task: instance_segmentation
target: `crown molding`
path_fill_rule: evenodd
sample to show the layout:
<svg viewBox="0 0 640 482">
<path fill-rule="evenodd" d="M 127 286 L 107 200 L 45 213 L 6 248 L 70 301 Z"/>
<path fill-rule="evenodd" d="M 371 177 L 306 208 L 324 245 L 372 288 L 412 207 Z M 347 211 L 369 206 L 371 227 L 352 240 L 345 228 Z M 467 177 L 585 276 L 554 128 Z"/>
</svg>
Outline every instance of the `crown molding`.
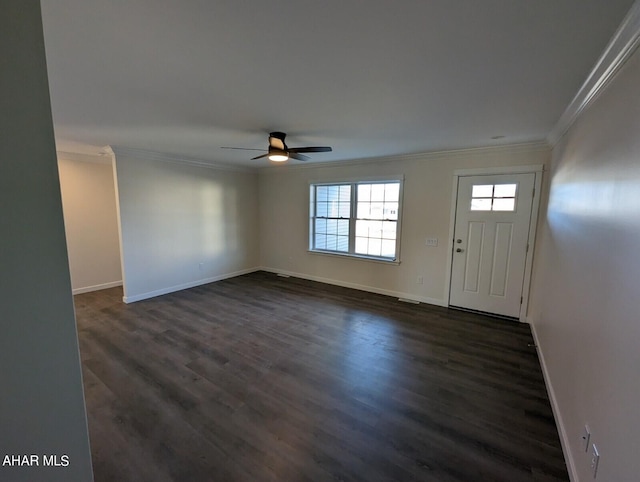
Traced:
<svg viewBox="0 0 640 482">
<path fill-rule="evenodd" d="M 228 164 L 224 164 L 186 156 L 140 149 L 126 148 L 125 147 L 111 146 L 110 148 L 115 157 L 121 156 L 124 157 L 132 157 L 138 159 L 165 162 L 176 164 L 187 165 L 211 169 L 228 171 L 243 172 L 254 172 L 253 168 L 241 166 L 236 166 Z"/>
<path fill-rule="evenodd" d="M 102 163 L 109 163 L 118 156 L 147 160 L 164 162 L 229 171 L 244 172 L 255 172 L 266 171 L 328 168 L 364 164 L 407 161 L 433 161 L 464 157 L 476 157 L 489 154 L 504 153 L 535 152 L 549 150 L 551 146 L 545 141 L 537 141 L 535 142 L 437 151 L 400 155 L 373 157 L 342 161 L 317 162 L 313 163 L 277 165 L 260 167 L 242 166 L 237 166 L 172 154 L 154 151 L 114 146 L 105 146 L 96 154 L 89 154 L 61 151 L 57 152 L 60 159 Z"/>
<path fill-rule="evenodd" d="M 605 89 L 635 51 L 640 44 L 640 0 L 636 0 L 602 54 L 584 83 L 547 137 L 548 143 L 553 147 L 560 140 L 590 103 Z"/>
<path fill-rule="evenodd" d="M 402 155 L 384 156 L 358 159 L 354 160 L 321 162 L 302 164 L 294 164 L 267 166 L 258 168 L 260 172 L 285 169 L 290 170 L 328 168 L 377 163 L 408 161 L 433 161 L 457 158 L 476 157 L 484 155 L 500 153 L 513 153 L 530 152 L 549 151 L 550 147 L 546 140 L 534 142 L 470 148 L 435 151 Z"/>
<path fill-rule="evenodd" d="M 91 154 L 74 152 L 66 151 L 57 151 L 57 158 L 60 160 L 64 160 L 86 162 L 98 163 L 103 164 L 109 164 L 111 161 L 111 157 L 106 153 Z"/>
</svg>

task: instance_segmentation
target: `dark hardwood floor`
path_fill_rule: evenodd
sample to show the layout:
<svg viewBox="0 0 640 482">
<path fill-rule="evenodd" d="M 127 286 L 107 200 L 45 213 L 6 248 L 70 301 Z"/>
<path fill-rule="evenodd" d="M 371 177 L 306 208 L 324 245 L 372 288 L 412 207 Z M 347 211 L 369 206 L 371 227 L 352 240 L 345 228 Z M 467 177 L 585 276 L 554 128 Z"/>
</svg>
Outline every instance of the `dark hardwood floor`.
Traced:
<svg viewBox="0 0 640 482">
<path fill-rule="evenodd" d="M 569 481 L 529 326 L 427 305 L 405 304 L 388 297 L 259 272 L 128 305 L 123 304 L 121 288 L 75 296 L 95 481 L 325 481 L 423 480 L 428 481 Z"/>
</svg>

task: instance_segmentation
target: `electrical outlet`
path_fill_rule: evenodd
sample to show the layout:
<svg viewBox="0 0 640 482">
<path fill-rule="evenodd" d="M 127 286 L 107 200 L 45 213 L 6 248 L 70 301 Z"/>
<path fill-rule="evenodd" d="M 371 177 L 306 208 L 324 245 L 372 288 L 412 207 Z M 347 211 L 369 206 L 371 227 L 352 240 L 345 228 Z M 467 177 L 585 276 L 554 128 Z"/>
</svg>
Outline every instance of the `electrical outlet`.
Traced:
<svg viewBox="0 0 640 482">
<path fill-rule="evenodd" d="M 203 264 L 201 261 L 199 264 L 199 269 L 202 270 L 203 268 Z"/>
<path fill-rule="evenodd" d="M 599 461 L 599 457 L 600 457 L 598 450 L 595 444 L 592 444 L 591 459 L 590 465 L 594 480 L 596 478 Z"/>
<path fill-rule="evenodd" d="M 426 241 L 426 246 L 435 247 L 439 246 L 438 245 L 438 239 L 436 238 L 427 238 Z"/>
<path fill-rule="evenodd" d="M 585 424 L 583 433 L 581 437 L 581 441 L 583 450 L 584 452 L 588 452 L 590 439 L 590 431 L 589 426 Z"/>
<path fill-rule="evenodd" d="M 417 279 L 416 283 L 419 284 L 423 284 L 423 276 L 418 276 Z"/>
</svg>

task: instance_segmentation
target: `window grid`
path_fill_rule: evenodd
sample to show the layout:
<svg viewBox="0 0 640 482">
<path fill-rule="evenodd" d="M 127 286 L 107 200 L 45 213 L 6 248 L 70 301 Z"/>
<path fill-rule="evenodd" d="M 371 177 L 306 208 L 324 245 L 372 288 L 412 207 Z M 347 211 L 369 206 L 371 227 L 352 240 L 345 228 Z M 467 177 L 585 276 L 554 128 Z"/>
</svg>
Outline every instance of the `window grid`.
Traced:
<svg viewBox="0 0 640 482">
<path fill-rule="evenodd" d="M 330 252 L 395 261 L 397 257 L 398 233 L 398 217 L 400 205 L 400 181 L 386 181 L 384 182 L 362 182 L 319 185 L 312 185 L 311 214 L 311 231 L 310 248 L 317 251 Z"/>
<path fill-rule="evenodd" d="M 321 185 L 316 187 L 314 209 L 314 234 L 313 245 L 315 249 L 349 253 L 349 219 L 351 215 L 351 185 Z"/>
<path fill-rule="evenodd" d="M 515 211 L 517 184 L 490 184 L 486 185 L 473 185 L 472 190 L 472 196 L 470 206 L 470 211 L 485 211 L 504 212 Z"/>
<path fill-rule="evenodd" d="M 391 258 L 395 256 L 396 240 L 396 231 L 399 196 L 399 183 L 389 183 L 361 184 L 357 186 L 358 197 L 357 202 L 355 245 L 355 253 L 372 256 Z"/>
</svg>

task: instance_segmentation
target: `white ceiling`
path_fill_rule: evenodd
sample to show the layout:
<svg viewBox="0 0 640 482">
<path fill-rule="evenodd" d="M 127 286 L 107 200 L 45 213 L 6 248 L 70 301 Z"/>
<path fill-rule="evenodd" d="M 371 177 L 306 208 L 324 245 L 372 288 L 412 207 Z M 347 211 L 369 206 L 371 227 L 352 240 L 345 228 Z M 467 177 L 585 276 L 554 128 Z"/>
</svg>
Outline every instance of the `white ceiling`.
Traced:
<svg viewBox="0 0 640 482">
<path fill-rule="evenodd" d="M 58 149 L 81 152 L 108 145 L 177 154 L 204 160 L 250 166 L 269 165 L 269 160 L 248 161 L 260 152 L 222 150 L 221 146 L 266 148 L 269 131 L 286 131 L 288 146 L 331 145 L 333 153 L 312 154 L 314 161 L 334 161 L 544 140 L 584 81 L 632 4 L 633 0 L 312 0 L 41 0 L 53 112 Z"/>
</svg>

